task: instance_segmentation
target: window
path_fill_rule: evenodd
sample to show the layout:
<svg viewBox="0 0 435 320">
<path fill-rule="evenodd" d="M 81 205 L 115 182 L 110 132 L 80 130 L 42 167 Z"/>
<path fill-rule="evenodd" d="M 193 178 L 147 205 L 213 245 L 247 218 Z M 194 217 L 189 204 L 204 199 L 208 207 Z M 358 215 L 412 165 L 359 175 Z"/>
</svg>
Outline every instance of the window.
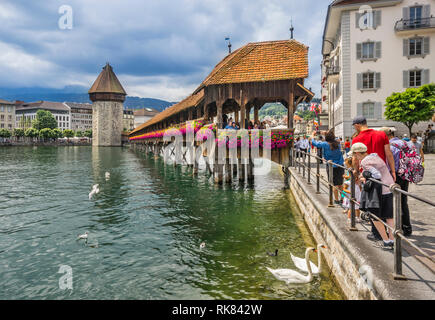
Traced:
<svg viewBox="0 0 435 320">
<path fill-rule="evenodd" d="M 362 44 L 362 58 L 365 59 L 370 59 L 374 58 L 374 42 L 367 42 Z"/>
<path fill-rule="evenodd" d="M 410 15 L 409 19 L 415 24 L 419 24 L 421 23 L 422 13 L 422 6 L 413 6 L 415 7 L 410 7 Z"/>
<path fill-rule="evenodd" d="M 4 112 L 4 106 L 0 106 L 0 111 L 3 112 Z"/>
<path fill-rule="evenodd" d="M 420 87 L 422 84 L 422 74 L 421 70 L 415 70 L 409 72 L 409 86 L 412 87 Z"/>
<path fill-rule="evenodd" d="M 0 115 L 0 120 L 4 121 L 4 115 Z"/>
<path fill-rule="evenodd" d="M 1 123 L 0 126 L 0 128 L 4 128 L 4 123 Z"/>
<path fill-rule="evenodd" d="M 409 39 L 409 54 L 410 56 L 417 55 L 421 55 L 422 53 L 422 38 L 412 38 L 414 39 Z"/>
<path fill-rule="evenodd" d="M 12 121 L 12 115 L 8 115 L 8 120 L 11 121 Z"/>
<path fill-rule="evenodd" d="M 363 76 L 363 84 L 362 88 L 365 89 L 373 89 L 374 87 L 374 73 L 364 73 Z"/>
<path fill-rule="evenodd" d="M 12 124 L 8 124 L 8 128 L 11 129 L 12 129 Z"/>
<path fill-rule="evenodd" d="M 8 112 L 9 113 L 10 113 L 12 109 L 9 105 L 7 108 Z"/>
</svg>

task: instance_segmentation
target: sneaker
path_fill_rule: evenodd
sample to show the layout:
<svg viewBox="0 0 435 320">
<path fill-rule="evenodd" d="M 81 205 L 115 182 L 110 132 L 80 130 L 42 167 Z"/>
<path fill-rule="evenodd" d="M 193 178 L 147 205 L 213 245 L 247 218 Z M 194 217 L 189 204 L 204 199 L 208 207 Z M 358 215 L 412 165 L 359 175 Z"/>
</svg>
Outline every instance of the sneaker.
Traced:
<svg viewBox="0 0 435 320">
<path fill-rule="evenodd" d="M 389 251 L 394 250 L 394 242 L 385 243 L 383 240 L 376 242 L 376 247 L 378 247 L 384 250 L 385 250 Z"/>
<path fill-rule="evenodd" d="M 367 239 L 371 241 L 380 241 L 383 239 L 381 238 L 376 237 L 372 234 L 374 233 L 370 233 L 367 235 Z"/>
</svg>

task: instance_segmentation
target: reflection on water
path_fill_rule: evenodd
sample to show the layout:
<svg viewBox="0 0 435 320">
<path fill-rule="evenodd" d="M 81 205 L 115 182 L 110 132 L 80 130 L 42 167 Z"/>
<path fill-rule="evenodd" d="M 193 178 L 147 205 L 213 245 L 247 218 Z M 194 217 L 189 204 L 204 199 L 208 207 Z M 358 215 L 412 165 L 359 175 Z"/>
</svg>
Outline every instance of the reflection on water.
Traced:
<svg viewBox="0 0 435 320">
<path fill-rule="evenodd" d="M 305 247 L 313 243 L 301 220 L 292 215 L 288 191 L 282 190 L 282 180 L 277 167 L 267 176 L 257 178 L 253 188 L 237 186 L 216 186 L 205 172 L 200 172 L 197 178 L 192 178 L 192 169 L 180 166 L 164 165 L 162 159 L 148 158 L 121 148 L 61 147 L 16 147 L 0 149 L 0 299 L 224 299 L 341 299 L 340 291 L 330 279 L 328 270 L 308 285 L 287 285 L 274 279 L 264 267 L 294 267 L 290 261 L 290 252 L 303 257 Z M 73 272 L 73 291 L 59 289 L 59 265 L 70 265 Z M 89 243 L 98 243 L 98 247 L 90 247 L 76 240 L 77 235 L 89 231 Z M 100 184 L 100 192 L 89 202 L 88 196 L 93 184 Z M 279 248 L 279 257 L 268 257 L 265 252 Z M 207 244 L 203 250 L 198 247 L 203 240 Z M 105 171 L 110 172 L 110 179 L 106 182 Z"/>
</svg>

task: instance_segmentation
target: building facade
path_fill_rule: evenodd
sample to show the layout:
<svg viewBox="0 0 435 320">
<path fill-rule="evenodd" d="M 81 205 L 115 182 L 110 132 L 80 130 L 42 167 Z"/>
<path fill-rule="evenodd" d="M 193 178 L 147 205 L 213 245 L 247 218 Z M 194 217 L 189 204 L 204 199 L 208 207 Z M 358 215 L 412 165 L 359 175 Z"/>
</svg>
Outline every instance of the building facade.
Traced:
<svg viewBox="0 0 435 320">
<path fill-rule="evenodd" d="M 134 110 L 134 126 L 135 128 L 142 124 L 146 123 L 148 121 L 160 112 L 156 110 L 151 108 L 142 108 L 144 109 Z"/>
<path fill-rule="evenodd" d="M 41 101 L 36 102 L 26 103 L 23 102 L 16 105 L 16 116 L 15 125 L 17 128 L 26 129 L 32 127 L 32 121 L 36 119 L 36 114 L 38 110 L 43 110 L 50 111 L 55 118 L 57 122 L 58 128 L 61 130 L 71 129 L 71 113 L 69 107 L 63 103 L 57 102 Z"/>
<path fill-rule="evenodd" d="M 353 135 L 352 119 L 359 114 L 367 118 L 369 127 L 378 128 L 385 126 L 395 127 L 399 134 L 408 133 L 407 128 L 400 123 L 386 120 L 384 116 L 386 98 L 394 92 L 401 92 L 411 87 L 419 87 L 425 84 L 435 82 L 435 1 L 431 0 L 336 0 L 330 4 L 324 28 L 322 52 L 323 56 L 322 69 L 322 95 L 323 109 L 329 111 L 329 128 L 334 128 L 336 135 L 345 138 Z M 414 126 L 413 132 L 423 132 L 427 127 L 427 122 Z"/>
<path fill-rule="evenodd" d="M 71 114 L 71 129 L 75 131 L 81 131 L 92 130 L 92 104 L 86 103 L 80 103 L 64 102 L 65 105 L 70 108 Z"/>
<path fill-rule="evenodd" d="M 128 132 L 134 130 L 135 126 L 135 118 L 133 110 L 129 110 L 125 109 L 123 111 L 123 131 Z"/>
<path fill-rule="evenodd" d="M 0 99 L 0 129 L 6 129 L 12 131 L 15 127 L 15 103 Z"/>
</svg>

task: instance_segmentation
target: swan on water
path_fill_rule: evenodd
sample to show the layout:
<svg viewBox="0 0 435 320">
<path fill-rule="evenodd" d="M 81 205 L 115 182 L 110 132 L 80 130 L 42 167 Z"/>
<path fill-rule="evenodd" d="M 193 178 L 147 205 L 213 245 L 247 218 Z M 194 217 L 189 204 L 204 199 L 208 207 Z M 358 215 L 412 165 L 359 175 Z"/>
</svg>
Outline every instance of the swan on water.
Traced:
<svg viewBox="0 0 435 320">
<path fill-rule="evenodd" d="M 284 281 L 288 284 L 293 283 L 307 283 L 311 282 L 313 278 L 313 274 L 311 268 L 309 264 L 309 253 L 312 251 L 316 252 L 317 250 L 314 248 L 310 247 L 306 249 L 305 256 L 305 260 L 307 267 L 308 271 L 308 275 L 304 275 L 294 270 L 290 269 L 273 269 L 266 267 L 269 272 L 271 272 L 274 277 L 279 280 Z"/>
<path fill-rule="evenodd" d="M 110 174 L 111 173 L 107 172 L 106 171 L 105 176 L 106 181 L 110 179 Z"/>
<path fill-rule="evenodd" d="M 200 245 L 200 249 L 206 248 L 204 247 L 206 246 L 205 242 L 202 242 Z"/>
<path fill-rule="evenodd" d="M 94 184 L 92 190 L 89 194 L 89 200 L 91 200 L 93 196 L 94 195 L 99 193 L 100 192 L 99 187 L 99 186 L 97 183 L 95 186 Z"/>
<path fill-rule="evenodd" d="M 88 233 L 87 230 L 84 234 L 80 235 L 79 234 L 77 240 L 82 239 L 86 239 L 86 241 L 88 237 Z"/>
<path fill-rule="evenodd" d="M 322 244 L 318 244 L 317 246 L 318 266 L 316 266 L 313 262 L 309 261 L 312 271 L 313 274 L 319 274 L 321 271 L 322 264 L 321 257 L 321 249 L 327 249 L 327 247 L 326 246 Z M 305 264 L 305 259 L 294 256 L 290 253 L 292 261 L 299 270 L 306 272 L 308 272 L 306 262 Z"/>
</svg>

